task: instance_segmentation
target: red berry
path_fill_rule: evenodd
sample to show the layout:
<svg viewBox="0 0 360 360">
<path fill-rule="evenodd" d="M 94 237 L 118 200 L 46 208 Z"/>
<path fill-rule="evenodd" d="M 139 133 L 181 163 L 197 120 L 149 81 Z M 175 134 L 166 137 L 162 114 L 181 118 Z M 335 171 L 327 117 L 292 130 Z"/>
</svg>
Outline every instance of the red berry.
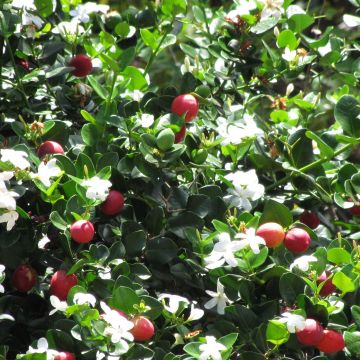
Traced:
<svg viewBox="0 0 360 360">
<path fill-rule="evenodd" d="M 16 289 L 21 292 L 27 292 L 33 288 L 36 283 L 37 279 L 37 272 L 29 265 L 21 265 L 19 266 L 18 266 L 13 274 L 12 281 L 13 284 Z"/>
<path fill-rule="evenodd" d="M 39 157 L 41 158 L 48 154 L 64 154 L 64 150 L 62 146 L 58 143 L 54 141 L 46 141 L 40 145 L 37 152 Z"/>
<path fill-rule="evenodd" d="M 155 332 L 155 329 L 153 324 L 147 317 L 141 316 L 137 316 L 132 319 L 134 326 L 130 331 L 134 337 L 135 342 L 136 341 L 146 341 L 150 340 L 153 336 Z"/>
<path fill-rule="evenodd" d="M 306 319 L 305 324 L 305 328 L 302 330 L 297 332 L 296 335 L 299 342 L 304 345 L 310 346 L 314 346 L 318 344 L 322 339 L 324 335 L 324 330 L 322 326 L 316 320 L 312 319 Z"/>
<path fill-rule="evenodd" d="M 300 219 L 300 221 L 304 224 L 313 229 L 317 228 L 320 223 L 320 221 L 318 217 L 315 213 L 305 211 L 301 214 Z"/>
<path fill-rule="evenodd" d="M 17 60 L 16 58 L 16 64 L 22 67 L 25 71 L 29 71 L 29 63 L 26 59 L 22 59 L 18 58 Z"/>
<path fill-rule="evenodd" d="M 184 139 L 186 135 L 186 126 L 184 125 L 176 135 L 175 133 L 175 142 L 176 144 L 182 142 Z"/>
<path fill-rule="evenodd" d="M 71 237 L 75 242 L 80 243 L 86 243 L 90 242 L 93 238 L 95 232 L 93 224 L 89 221 L 85 220 L 79 220 L 77 221 L 71 225 L 70 230 Z"/>
<path fill-rule="evenodd" d="M 199 105 L 198 101 L 193 95 L 189 94 L 184 94 L 177 96 L 173 101 L 171 107 L 171 111 L 176 114 L 180 116 L 181 116 L 186 114 L 185 119 L 186 122 L 189 122 L 194 119 L 197 115 L 199 109 Z"/>
<path fill-rule="evenodd" d="M 54 360 L 76 360 L 76 358 L 74 354 L 69 352 L 59 352 L 54 358 Z"/>
<path fill-rule="evenodd" d="M 300 228 L 293 228 L 287 232 L 285 236 L 284 243 L 285 247 L 290 251 L 296 253 L 300 253 L 304 252 L 309 248 L 311 241 L 311 239 L 308 233 L 304 230 Z"/>
<path fill-rule="evenodd" d="M 101 205 L 101 210 L 105 215 L 109 215 L 109 216 L 118 214 L 119 213 L 123 210 L 124 206 L 124 198 L 122 193 L 116 190 L 110 190 L 108 195 L 106 199 Z"/>
<path fill-rule="evenodd" d="M 336 290 L 336 286 L 333 284 L 332 280 L 333 276 L 330 277 L 331 273 L 328 271 L 324 271 L 317 279 L 317 284 L 318 286 L 323 282 L 325 281 L 319 293 L 322 296 L 327 296 L 334 292 Z"/>
<path fill-rule="evenodd" d="M 283 227 L 279 224 L 272 222 L 262 224 L 258 229 L 257 228 L 256 235 L 261 237 L 265 240 L 267 247 L 272 248 L 274 248 L 278 246 L 283 242 L 285 237 L 285 233 Z"/>
<path fill-rule="evenodd" d="M 336 331 L 326 329 L 328 330 L 324 330 L 324 335 L 322 339 L 317 345 L 318 350 L 319 350 L 325 353 L 331 353 L 341 351 L 345 347 L 345 343 L 342 334 Z"/>
<path fill-rule="evenodd" d="M 63 301 L 67 299 L 67 297 L 68 293 L 73 286 L 77 285 L 78 281 L 77 276 L 73 274 L 67 276 L 65 271 L 63 270 L 58 270 L 58 271 L 54 273 L 50 282 L 50 290 L 51 294 L 56 296 L 61 300 Z"/>
<path fill-rule="evenodd" d="M 353 207 L 349 209 L 349 211 L 352 215 L 357 216 L 359 216 L 360 214 L 360 206 L 358 205 L 354 205 Z"/>
<path fill-rule="evenodd" d="M 77 77 L 84 77 L 90 74 L 92 70 L 92 63 L 91 58 L 86 55 L 82 54 L 78 54 L 71 59 L 69 63 L 70 66 L 75 68 L 72 72 L 73 75 Z"/>
</svg>

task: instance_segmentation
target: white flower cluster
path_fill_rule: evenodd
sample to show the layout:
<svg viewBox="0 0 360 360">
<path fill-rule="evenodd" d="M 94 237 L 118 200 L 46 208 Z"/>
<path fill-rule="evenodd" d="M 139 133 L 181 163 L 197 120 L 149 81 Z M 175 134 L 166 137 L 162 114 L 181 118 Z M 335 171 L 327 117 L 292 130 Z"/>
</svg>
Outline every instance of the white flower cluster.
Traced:
<svg viewBox="0 0 360 360">
<path fill-rule="evenodd" d="M 8 232 L 14 227 L 15 223 L 19 216 L 19 215 L 16 211 L 16 202 L 15 198 L 19 196 L 17 193 L 8 189 L 5 182 L 9 181 L 14 175 L 14 173 L 10 171 L 5 171 L 0 174 L 0 223 L 6 223 L 6 228 Z"/>
</svg>

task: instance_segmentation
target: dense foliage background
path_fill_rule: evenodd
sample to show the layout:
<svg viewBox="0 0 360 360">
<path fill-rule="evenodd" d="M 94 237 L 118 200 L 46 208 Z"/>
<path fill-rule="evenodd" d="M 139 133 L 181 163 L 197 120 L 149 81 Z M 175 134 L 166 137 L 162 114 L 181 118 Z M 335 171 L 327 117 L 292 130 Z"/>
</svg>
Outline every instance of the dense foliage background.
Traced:
<svg viewBox="0 0 360 360">
<path fill-rule="evenodd" d="M 80 0 L 16 0 L 0 2 L 0 359 L 8 359 L 238 359 L 360 359 L 360 221 L 360 178 L 359 15 L 360 0 L 233 0 L 147 0 L 101 3 L 84 3 Z M 309 344 L 299 335 L 310 318 L 318 324 Z M 144 315 L 148 322 L 135 330 L 137 318 Z M 334 336 L 324 344 L 323 331 Z M 321 332 L 322 343 L 312 341 Z M 194 116 L 189 117 L 189 98 Z"/>
</svg>

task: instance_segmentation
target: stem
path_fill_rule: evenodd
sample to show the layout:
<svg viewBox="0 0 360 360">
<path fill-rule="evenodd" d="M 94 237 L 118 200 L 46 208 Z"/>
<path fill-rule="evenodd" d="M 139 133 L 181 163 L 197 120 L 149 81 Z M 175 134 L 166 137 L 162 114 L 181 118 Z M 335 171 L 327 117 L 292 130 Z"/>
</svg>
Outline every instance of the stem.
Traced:
<svg viewBox="0 0 360 360">
<path fill-rule="evenodd" d="M 300 172 L 304 172 L 304 173 L 320 165 L 325 162 L 331 160 L 327 158 L 322 158 L 324 159 L 319 159 L 303 167 L 298 170 Z M 276 187 L 285 183 L 292 178 L 293 175 L 291 171 L 291 173 L 280 180 L 276 181 L 274 184 L 270 185 L 266 188 L 266 191 L 274 189 Z M 356 144 L 350 143 L 352 144 L 349 143 L 334 152 L 332 159 L 354 146 Z M 360 138 L 358 138 L 356 143 L 360 142 Z"/>
<path fill-rule="evenodd" d="M 166 31 L 162 37 L 157 47 L 154 52 L 152 52 L 151 56 L 148 63 L 147 64 L 144 71 L 144 76 L 148 73 L 151 66 L 155 58 L 160 50 L 160 48 L 166 37 L 169 33 L 170 32 L 170 28 L 172 28 L 173 21 Z"/>
<path fill-rule="evenodd" d="M 22 96 L 27 107 L 30 109 L 30 105 L 27 98 L 20 75 L 19 75 L 13 52 L 10 44 L 9 39 L 6 35 L 5 38 L 6 46 L 9 52 L 11 60 L 14 69 L 16 80 L 16 84 L 17 82 L 18 89 L 22 95 Z"/>
</svg>

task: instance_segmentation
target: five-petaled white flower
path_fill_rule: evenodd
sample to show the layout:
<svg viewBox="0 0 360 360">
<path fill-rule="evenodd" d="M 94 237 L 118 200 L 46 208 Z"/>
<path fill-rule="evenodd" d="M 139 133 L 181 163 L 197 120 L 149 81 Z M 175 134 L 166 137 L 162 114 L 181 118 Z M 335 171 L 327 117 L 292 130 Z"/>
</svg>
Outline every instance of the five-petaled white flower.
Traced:
<svg viewBox="0 0 360 360">
<path fill-rule="evenodd" d="M 55 34 L 59 34 L 64 38 L 69 40 L 73 40 L 77 37 L 75 36 L 78 35 L 82 34 L 85 32 L 84 28 L 80 25 L 77 18 L 73 18 L 70 22 L 65 21 L 58 23 L 58 25 L 53 28 L 52 31 Z"/>
<path fill-rule="evenodd" d="M 287 312 L 283 312 L 285 313 L 281 314 L 282 318 L 279 321 L 286 324 L 287 328 L 290 333 L 295 333 L 304 329 L 305 327 L 305 320 L 306 320 L 303 316 Z"/>
<path fill-rule="evenodd" d="M 41 181 L 46 187 L 50 187 L 51 185 L 50 178 L 55 177 L 59 177 L 57 176 L 61 175 L 62 171 L 56 164 L 56 159 L 52 159 L 47 162 L 41 162 L 38 168 L 38 172 L 36 173 L 32 173 L 30 174 L 33 179 L 36 179 Z"/>
<path fill-rule="evenodd" d="M 289 62 L 293 62 L 296 58 L 297 54 L 296 50 L 290 50 L 290 48 L 286 47 L 283 55 L 282 56 L 283 59 Z"/>
<path fill-rule="evenodd" d="M 188 322 L 197 320 L 203 317 L 204 313 L 205 312 L 201 309 L 195 307 L 196 305 L 196 301 L 192 302 L 190 310 L 190 314 L 186 321 Z"/>
<path fill-rule="evenodd" d="M 209 309 L 214 308 L 216 305 L 218 314 L 222 315 L 225 314 L 225 308 L 227 303 L 231 303 L 231 302 L 228 298 L 224 292 L 224 287 L 220 282 L 218 279 L 217 286 L 217 290 L 216 292 L 208 290 L 206 290 L 206 293 L 212 297 L 212 299 L 205 303 L 204 308 Z"/>
<path fill-rule="evenodd" d="M 73 18 L 78 20 L 79 21 L 84 23 L 88 23 L 90 20 L 90 15 L 94 13 L 101 13 L 105 14 L 109 11 L 110 7 L 108 5 L 104 5 L 98 4 L 94 2 L 87 2 L 83 4 L 80 4 L 74 9 L 69 12 L 69 13 Z"/>
<path fill-rule="evenodd" d="M 79 292 L 75 294 L 73 299 L 74 303 L 78 305 L 82 305 L 87 304 L 92 306 L 93 307 L 95 306 L 96 302 L 96 298 L 91 294 L 83 293 Z"/>
<path fill-rule="evenodd" d="M 11 210 L 0 215 L 0 223 L 4 223 L 8 224 L 6 226 L 7 231 L 10 231 L 15 225 L 16 220 L 19 218 L 19 214 L 16 211 L 12 210 Z"/>
<path fill-rule="evenodd" d="M 226 347 L 222 344 L 216 341 L 216 338 L 213 336 L 205 336 L 206 342 L 207 343 L 199 345 L 199 349 L 201 353 L 199 359 L 200 360 L 206 360 L 211 359 L 216 360 L 220 360 L 222 359 L 221 352 L 222 351 L 226 350 Z"/>
<path fill-rule="evenodd" d="M 55 357 L 59 352 L 55 350 L 51 349 L 49 349 L 49 346 L 47 341 L 46 338 L 39 338 L 37 342 L 37 348 L 34 348 L 30 346 L 28 352 L 27 350 L 27 354 L 36 353 L 46 353 L 46 359 L 49 360 L 53 360 Z"/>
<path fill-rule="evenodd" d="M 82 182 L 82 186 L 87 187 L 86 196 L 88 199 L 105 201 L 108 195 L 109 191 L 109 189 L 112 185 L 110 181 L 101 179 L 99 177 L 95 176 L 91 178 Z"/>
<path fill-rule="evenodd" d="M 30 167 L 30 162 L 26 159 L 28 156 L 27 152 L 10 149 L 2 149 L 0 152 L 1 156 L 0 161 L 5 162 L 9 162 L 17 168 L 23 170 L 29 167 Z"/>
<path fill-rule="evenodd" d="M 250 246 L 250 247 L 254 254 L 259 254 L 260 252 L 259 245 L 266 245 L 265 240 L 261 237 L 256 235 L 256 232 L 254 228 L 250 228 L 246 230 L 246 233 L 240 233 L 236 234 L 235 238 L 238 239 L 243 239 L 238 242 L 241 244 L 241 248 L 246 248 L 244 247 Z"/>
<path fill-rule="evenodd" d="M 230 194 L 224 198 L 229 201 L 230 205 L 250 211 L 252 206 L 250 201 L 254 201 L 260 198 L 264 195 L 265 190 L 264 186 L 260 184 L 256 173 L 254 169 L 246 172 L 240 171 L 226 175 L 225 178 L 230 181 L 231 181 L 234 187 L 233 189 L 229 189 L 226 191 Z"/>
<path fill-rule="evenodd" d="M 219 241 L 215 244 L 213 249 L 209 256 L 204 259 L 207 268 L 212 269 L 217 268 L 221 266 L 225 263 L 232 267 L 237 267 L 238 263 L 234 255 L 238 251 L 242 249 L 242 245 L 240 241 L 232 241 L 229 234 L 224 232 L 218 235 Z"/>
<path fill-rule="evenodd" d="M 51 315 L 57 312 L 58 311 L 63 312 L 67 310 L 68 305 L 66 301 L 62 301 L 57 297 L 53 295 L 51 295 L 50 298 L 50 302 L 54 309 L 49 312 L 49 315 Z"/>
<path fill-rule="evenodd" d="M 315 262 L 319 260 L 314 256 L 312 255 L 305 255 L 295 259 L 295 260 L 290 266 L 290 270 L 291 270 L 295 267 L 305 272 L 309 270 L 310 264 L 311 262 Z"/>
<path fill-rule="evenodd" d="M 103 302 L 101 302 L 100 305 L 103 311 L 102 318 L 106 321 L 108 325 L 105 329 L 104 334 L 111 337 L 111 342 L 115 344 L 120 343 L 125 353 L 129 347 L 128 343 L 124 339 L 129 341 L 133 341 L 134 339 L 133 335 L 128 331 L 133 328 L 134 324 L 118 313 L 117 311 L 113 310 Z"/>
<path fill-rule="evenodd" d="M 273 17 L 277 19 L 280 19 L 281 15 L 284 11 L 283 6 L 284 0 L 260 0 L 260 2 L 264 4 L 264 7 L 261 13 L 261 18 L 263 19 L 271 17 Z"/>
<path fill-rule="evenodd" d="M 4 182 L 0 181 L 0 208 L 2 209 L 6 209 L 12 211 L 16 210 L 16 202 L 15 198 L 19 196 L 16 192 L 8 190 Z"/>
</svg>

